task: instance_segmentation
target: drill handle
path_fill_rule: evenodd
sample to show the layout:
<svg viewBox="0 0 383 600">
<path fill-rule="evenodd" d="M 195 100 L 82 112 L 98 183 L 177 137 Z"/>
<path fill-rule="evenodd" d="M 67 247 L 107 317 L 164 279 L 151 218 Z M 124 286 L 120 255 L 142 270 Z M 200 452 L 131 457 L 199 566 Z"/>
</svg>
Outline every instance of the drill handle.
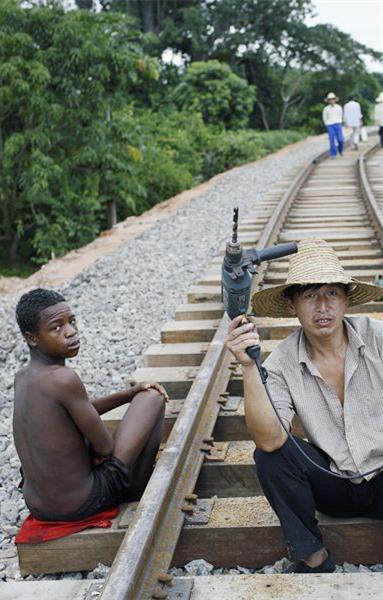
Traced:
<svg viewBox="0 0 383 600">
<path fill-rule="evenodd" d="M 262 366 L 260 359 L 261 357 L 261 348 L 259 345 L 255 345 L 246 349 L 246 353 L 253 359 L 256 365 L 260 375 L 262 383 L 265 384 L 267 380 L 268 374 L 266 368 Z"/>
<path fill-rule="evenodd" d="M 246 352 L 249 356 L 251 358 L 256 362 L 260 360 L 261 353 L 261 349 L 260 345 L 254 345 L 252 346 L 247 348 L 246 351 Z"/>
</svg>

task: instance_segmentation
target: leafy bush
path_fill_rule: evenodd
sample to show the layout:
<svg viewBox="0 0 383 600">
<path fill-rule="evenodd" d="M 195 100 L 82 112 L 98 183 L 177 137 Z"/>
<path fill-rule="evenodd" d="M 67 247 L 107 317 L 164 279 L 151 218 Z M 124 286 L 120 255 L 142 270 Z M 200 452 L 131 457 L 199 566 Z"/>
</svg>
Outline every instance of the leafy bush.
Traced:
<svg viewBox="0 0 383 600">
<path fill-rule="evenodd" d="M 209 146 L 205 153 L 204 177 L 208 178 L 227 169 L 249 162 L 255 161 L 267 154 L 275 151 L 287 144 L 295 142 L 303 138 L 305 134 L 293 131 L 280 131 L 260 132 L 245 130 L 247 131 L 225 132 L 211 137 Z"/>
<path fill-rule="evenodd" d="M 318 134 L 326 132 L 326 128 L 323 122 L 322 117 L 323 110 L 325 106 L 324 103 L 318 103 L 309 108 L 308 112 L 306 117 L 305 128 L 309 133 Z"/>
<path fill-rule="evenodd" d="M 141 161 L 135 165 L 133 173 L 144 190 L 144 196 L 138 207 L 137 212 L 142 212 L 149 207 L 186 189 L 191 187 L 201 180 L 203 168 L 203 149 L 209 136 L 209 131 L 203 123 L 201 115 L 175 112 L 166 114 L 143 111 L 135 118 L 135 124 L 140 131 L 141 139 Z"/>
<path fill-rule="evenodd" d="M 193 112 L 200 112 L 205 123 L 231 129 L 247 127 L 250 114 L 253 109 L 256 95 L 254 86 L 249 85 L 246 80 L 233 73 L 229 66 L 216 60 L 211 60 L 204 62 L 196 62 L 191 64 L 182 81 L 175 89 L 173 95 L 173 100 L 181 109 Z"/>
<path fill-rule="evenodd" d="M 171 112 L 167 114 L 142 111 L 134 120 L 141 137 L 141 161 L 136 164 L 132 173 L 144 191 L 143 197 L 137 204 L 136 212 L 142 212 L 151 206 L 219 173 L 236 166 L 253 161 L 288 144 L 302 139 L 304 134 L 292 131 L 283 131 L 259 132 L 252 130 L 222 131 L 212 126 L 204 125 L 201 114 L 192 114 L 184 112 Z"/>
</svg>

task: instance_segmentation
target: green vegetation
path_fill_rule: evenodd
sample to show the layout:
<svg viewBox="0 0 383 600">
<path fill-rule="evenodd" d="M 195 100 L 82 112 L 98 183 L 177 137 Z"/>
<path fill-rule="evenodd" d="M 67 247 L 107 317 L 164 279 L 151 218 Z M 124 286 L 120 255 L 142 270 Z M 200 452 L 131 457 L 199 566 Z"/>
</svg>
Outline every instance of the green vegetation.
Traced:
<svg viewBox="0 0 383 600">
<path fill-rule="evenodd" d="M 309 0 L 101 0 L 102 11 L 94 12 L 92 0 L 76 0 L 77 10 L 64 11 L 61 0 L 48 0 L 47 7 L 34 0 L 1 0 L 0 13 L 0 274 L 29 273 L 33 267 L 90 241 L 111 222 L 116 212 L 118 220 L 145 209 L 222 171 L 259 158 L 310 133 L 323 131 L 320 118 L 325 94 L 333 89 L 344 103 L 352 93 L 359 95 L 365 115 L 383 85 L 382 76 L 367 73 L 363 58 L 381 56 L 330 25 L 307 26 L 304 19 L 313 10 Z M 165 55 L 178 58 L 178 66 L 164 59 Z"/>
</svg>

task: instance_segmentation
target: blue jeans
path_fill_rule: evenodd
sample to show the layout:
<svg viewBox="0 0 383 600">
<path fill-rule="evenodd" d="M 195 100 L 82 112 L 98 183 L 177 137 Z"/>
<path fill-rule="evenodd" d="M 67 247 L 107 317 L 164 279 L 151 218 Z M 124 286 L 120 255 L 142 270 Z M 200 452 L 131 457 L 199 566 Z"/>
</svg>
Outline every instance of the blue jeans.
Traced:
<svg viewBox="0 0 383 600">
<path fill-rule="evenodd" d="M 336 123 L 328 126 L 327 127 L 330 145 L 330 156 L 335 157 L 338 151 L 340 155 L 342 155 L 344 142 L 342 127 L 341 123 Z"/>
</svg>

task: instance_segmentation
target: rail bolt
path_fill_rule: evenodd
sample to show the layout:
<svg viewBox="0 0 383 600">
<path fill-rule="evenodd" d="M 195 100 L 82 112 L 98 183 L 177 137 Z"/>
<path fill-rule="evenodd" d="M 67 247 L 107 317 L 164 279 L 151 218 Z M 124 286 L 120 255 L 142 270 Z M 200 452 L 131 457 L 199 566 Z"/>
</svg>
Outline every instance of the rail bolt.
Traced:
<svg viewBox="0 0 383 600">
<path fill-rule="evenodd" d="M 162 589 L 159 588 L 155 590 L 152 595 L 152 599 L 159 600 L 164 600 L 168 599 L 168 593 Z"/>
<path fill-rule="evenodd" d="M 222 405 L 226 405 L 228 400 L 228 398 L 226 397 L 219 397 L 217 401 L 218 403 Z"/>
<path fill-rule="evenodd" d="M 207 454 L 210 454 L 212 449 L 211 446 L 203 446 L 202 448 L 201 446 L 201 451 Z"/>
<path fill-rule="evenodd" d="M 209 445 L 212 446 L 214 445 L 214 437 L 210 436 L 211 437 L 204 438 L 203 441 L 204 443 Z"/>
<path fill-rule="evenodd" d="M 191 504 L 185 504 L 187 503 L 183 504 L 181 508 L 182 512 L 189 514 L 193 514 L 194 512 L 194 506 Z"/>
<path fill-rule="evenodd" d="M 163 572 L 164 573 L 160 573 L 157 577 L 157 580 L 161 583 L 167 584 L 171 584 L 171 583 L 173 579 L 173 575 L 169 573 Z"/>
<path fill-rule="evenodd" d="M 185 500 L 191 504 L 196 504 L 198 499 L 198 495 L 194 493 L 190 493 L 190 494 L 185 495 Z"/>
</svg>

